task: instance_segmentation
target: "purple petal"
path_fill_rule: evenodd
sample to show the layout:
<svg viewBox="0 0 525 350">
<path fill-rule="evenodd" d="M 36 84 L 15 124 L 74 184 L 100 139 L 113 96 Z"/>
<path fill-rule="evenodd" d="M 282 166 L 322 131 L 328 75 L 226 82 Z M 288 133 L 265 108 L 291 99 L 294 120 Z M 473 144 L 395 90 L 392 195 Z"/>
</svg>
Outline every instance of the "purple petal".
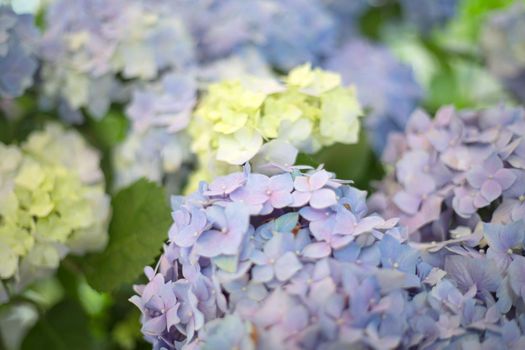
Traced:
<svg viewBox="0 0 525 350">
<path fill-rule="evenodd" d="M 483 165 L 484 170 L 489 174 L 494 174 L 503 167 L 503 164 L 500 158 L 495 154 L 494 154 L 485 161 Z"/>
<path fill-rule="evenodd" d="M 296 207 L 300 207 L 305 205 L 309 201 L 311 197 L 311 193 L 309 192 L 304 192 L 296 191 L 292 193 L 293 201 L 292 205 L 290 206 Z"/>
<path fill-rule="evenodd" d="M 295 273 L 301 269 L 302 265 L 295 253 L 291 252 L 287 252 L 275 262 L 275 272 L 277 279 L 281 281 L 285 281 L 292 277 Z"/>
<path fill-rule="evenodd" d="M 166 323 L 166 319 L 165 315 L 161 315 L 152 319 L 145 321 L 142 327 L 142 331 L 145 335 L 156 336 L 157 336 L 163 333 L 166 329 L 167 324 Z"/>
<path fill-rule="evenodd" d="M 273 278 L 273 267 L 269 265 L 264 265 L 262 266 L 257 266 L 253 267 L 252 272 L 252 281 L 262 283 L 268 282 L 272 280 Z"/>
<path fill-rule="evenodd" d="M 306 246 L 303 251 L 302 254 L 305 258 L 318 259 L 323 258 L 329 256 L 331 252 L 331 248 L 327 243 L 323 242 L 315 242 L 317 243 L 312 243 Z"/>
<path fill-rule="evenodd" d="M 283 174 L 282 174 L 271 177 L 269 181 L 269 189 L 274 192 L 277 191 L 283 191 L 292 192 L 294 185 L 291 175 L 287 173 Z"/>
<path fill-rule="evenodd" d="M 334 191 L 330 189 L 320 189 L 313 192 L 309 202 L 312 207 L 316 209 L 321 209 L 326 208 L 333 205 L 337 203 L 336 195 Z"/>
<path fill-rule="evenodd" d="M 178 311 L 178 305 L 175 306 L 167 310 L 166 314 L 167 326 L 167 328 L 168 332 L 171 328 L 171 327 L 176 325 L 180 323 L 180 320 L 177 313 Z"/>
<path fill-rule="evenodd" d="M 484 198 L 489 202 L 491 202 L 500 196 L 502 192 L 502 189 L 499 183 L 493 180 L 488 180 L 482 185 L 481 189 L 481 193 Z"/>
<path fill-rule="evenodd" d="M 270 202 L 273 207 L 279 209 L 277 208 L 282 208 L 287 206 L 291 204 L 294 200 L 294 199 L 291 193 L 287 191 L 276 191 L 278 192 L 273 192 L 270 197 Z"/>
<path fill-rule="evenodd" d="M 501 186 L 503 190 L 507 189 L 516 181 L 517 177 L 513 172 L 512 170 L 508 169 L 501 169 L 496 172 L 494 176 L 494 180 L 498 182 Z"/>
<path fill-rule="evenodd" d="M 328 172 L 325 170 L 321 170 L 316 172 L 308 178 L 311 186 L 311 191 L 314 191 L 322 188 L 328 181 L 328 180 L 332 178 L 332 174 Z"/>
<path fill-rule="evenodd" d="M 403 211 L 408 214 L 416 214 L 418 211 L 421 203 L 421 199 L 417 196 L 411 194 L 405 191 L 399 191 L 394 195 L 393 200 L 396 205 Z"/>
<path fill-rule="evenodd" d="M 467 173 L 467 180 L 471 186 L 477 189 L 481 187 L 486 180 L 487 180 L 488 176 L 487 172 L 483 170 L 485 169 L 480 168 L 477 168 L 473 169 Z"/>
</svg>

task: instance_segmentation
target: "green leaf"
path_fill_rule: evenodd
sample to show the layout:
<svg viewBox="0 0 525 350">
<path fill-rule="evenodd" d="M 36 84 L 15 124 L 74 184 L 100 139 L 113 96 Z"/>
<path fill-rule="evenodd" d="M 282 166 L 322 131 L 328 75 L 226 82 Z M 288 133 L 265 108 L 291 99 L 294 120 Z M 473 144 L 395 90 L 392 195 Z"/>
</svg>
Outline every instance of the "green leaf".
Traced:
<svg viewBox="0 0 525 350">
<path fill-rule="evenodd" d="M 357 182 L 362 182 L 368 176 L 367 171 L 371 157 L 372 151 L 368 143 L 366 136 L 366 132 L 362 129 L 359 136 L 359 142 L 356 144 L 347 145 L 343 144 L 337 144 L 323 149 L 314 156 L 319 162 L 324 164 L 325 169 L 335 173 L 339 179 L 350 180 Z"/>
<path fill-rule="evenodd" d="M 170 209 L 166 201 L 165 193 L 161 187 L 145 179 L 140 179 L 129 187 L 124 189 L 117 194 L 112 201 L 113 215 L 109 230 L 110 236 L 108 246 L 103 252 L 88 256 L 80 262 L 90 286 L 99 291 L 110 291 L 124 284 L 132 283 L 143 271 L 144 266 L 152 264 L 159 254 L 171 223 Z"/>
<path fill-rule="evenodd" d="M 93 349 L 97 348 L 95 340 L 89 330 L 89 323 L 87 318 L 79 304 L 69 300 L 65 300 L 54 307 L 42 316 L 38 323 L 33 327 L 25 338 L 21 348 L 22 350 L 29 349 L 46 349 L 67 350 L 74 349 L 78 350 Z"/>
<path fill-rule="evenodd" d="M 127 133 L 128 127 L 128 119 L 120 111 L 112 110 L 102 119 L 94 119 L 92 118 L 88 119 L 88 123 L 98 142 L 103 148 L 110 148 L 123 141 Z"/>
</svg>

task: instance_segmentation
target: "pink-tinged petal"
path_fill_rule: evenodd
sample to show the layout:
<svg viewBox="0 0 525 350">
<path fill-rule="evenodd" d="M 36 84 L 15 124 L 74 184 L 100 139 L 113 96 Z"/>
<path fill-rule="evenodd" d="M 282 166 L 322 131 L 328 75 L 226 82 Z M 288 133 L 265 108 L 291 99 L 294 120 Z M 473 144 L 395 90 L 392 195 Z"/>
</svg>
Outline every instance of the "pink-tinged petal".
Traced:
<svg viewBox="0 0 525 350">
<path fill-rule="evenodd" d="M 128 300 L 140 309 L 140 310 L 143 314 L 145 311 L 144 306 L 143 308 L 142 300 L 139 296 L 135 295 L 128 299 Z"/>
<path fill-rule="evenodd" d="M 477 208 L 482 208 L 490 204 L 490 202 L 480 193 L 479 193 L 475 195 L 473 199 L 473 205 Z"/>
<path fill-rule="evenodd" d="M 516 221 L 525 219 L 525 203 L 521 203 L 521 204 L 515 206 L 513 210 L 512 211 L 511 216 L 512 220 Z"/>
<path fill-rule="evenodd" d="M 416 180 L 404 186 L 407 190 L 407 192 L 411 194 L 420 196 L 429 194 L 433 192 L 436 188 L 436 184 L 434 178 L 431 176 L 423 174 L 420 174 Z"/>
<path fill-rule="evenodd" d="M 328 181 L 328 180 L 332 178 L 332 174 L 328 172 L 325 170 L 316 171 L 313 175 L 309 176 L 310 190 L 313 191 L 320 189 L 324 186 L 325 186 Z"/>
<path fill-rule="evenodd" d="M 379 216 L 367 216 L 369 217 L 364 217 L 358 224 L 355 229 L 354 234 L 354 235 L 358 235 L 364 233 L 369 232 L 375 228 L 383 224 L 384 223 L 384 219 L 383 219 Z"/>
<path fill-rule="evenodd" d="M 441 205 L 444 198 L 437 196 L 432 196 L 426 200 L 422 203 L 420 211 L 414 216 L 408 219 L 404 220 L 403 224 L 407 226 L 409 230 L 409 233 L 413 232 L 427 224 L 434 221 L 438 220 L 441 212 Z"/>
<path fill-rule="evenodd" d="M 502 189 L 499 183 L 493 180 L 490 180 L 485 182 L 481 188 L 481 193 L 484 198 L 488 201 L 491 202 L 500 196 L 502 192 Z"/>
<path fill-rule="evenodd" d="M 392 201 L 396 204 L 399 209 L 408 214 L 416 214 L 419 209 L 421 203 L 421 199 L 417 196 L 411 194 L 405 191 L 400 191 L 395 194 Z"/>
<path fill-rule="evenodd" d="M 142 299 L 144 300 L 148 300 L 158 293 L 158 292 L 164 284 L 164 278 L 162 274 L 157 274 L 145 287 L 142 294 Z"/>
<path fill-rule="evenodd" d="M 516 181 L 517 177 L 512 170 L 508 169 L 499 169 L 494 176 L 494 180 L 498 182 L 504 191 L 505 190 L 507 189 Z"/>
<path fill-rule="evenodd" d="M 312 243 L 306 246 L 302 252 L 302 256 L 306 258 L 318 259 L 323 258 L 329 256 L 331 252 L 331 248 L 330 247 L 327 243 L 323 242 L 315 242 L 317 243 Z"/>
<path fill-rule="evenodd" d="M 270 201 L 271 205 L 275 208 L 282 208 L 287 206 L 291 204 L 294 200 L 293 196 L 292 195 L 289 191 L 276 191 L 278 192 L 273 192 L 271 196 L 270 197 Z"/>
<path fill-rule="evenodd" d="M 348 235 L 342 236 L 336 235 L 332 237 L 331 242 L 331 247 L 334 249 L 340 249 L 346 246 L 356 238 L 352 235 Z"/>
<path fill-rule="evenodd" d="M 353 213 L 345 209 L 345 210 L 338 211 L 337 215 L 335 216 L 335 220 L 334 233 L 339 234 L 347 235 L 348 234 L 352 234 L 357 223 L 357 219 Z"/>
<path fill-rule="evenodd" d="M 292 277 L 295 273 L 301 269 L 302 264 L 297 257 L 295 253 L 291 252 L 287 252 L 277 260 L 274 267 L 275 271 L 276 278 L 281 281 L 285 281 Z"/>
<path fill-rule="evenodd" d="M 331 189 L 320 189 L 313 192 L 309 202 L 311 206 L 316 209 L 321 209 L 329 207 L 336 204 L 337 200 L 335 192 Z"/>
<path fill-rule="evenodd" d="M 287 312 L 284 317 L 283 324 L 287 332 L 294 334 L 307 327 L 309 322 L 309 314 L 306 308 L 302 305 L 297 305 Z"/>
<path fill-rule="evenodd" d="M 453 206 L 457 214 L 461 216 L 466 218 L 470 217 L 473 213 L 475 213 L 477 209 L 474 205 L 474 198 L 469 196 L 460 197 L 456 196 L 453 200 Z"/>
<path fill-rule="evenodd" d="M 285 191 L 290 192 L 292 191 L 294 187 L 294 183 L 290 174 L 286 173 L 284 174 L 276 175 L 270 178 L 269 183 L 269 190 L 273 192 L 278 191 Z"/>
<path fill-rule="evenodd" d="M 268 195 L 264 192 L 259 192 L 247 187 L 243 187 L 238 189 L 229 196 L 235 202 L 245 203 L 249 205 L 254 205 L 254 206 L 262 204 L 267 201 Z"/>
<path fill-rule="evenodd" d="M 159 316 L 151 319 L 145 322 L 142 327 L 142 332 L 146 335 L 153 336 L 157 336 L 163 333 L 166 329 L 167 324 L 166 323 L 166 319 L 165 315 L 161 315 Z"/>
<path fill-rule="evenodd" d="M 253 267 L 252 272 L 252 281 L 262 283 L 268 282 L 272 280 L 274 275 L 273 271 L 273 267 L 269 265 L 264 265 L 260 266 L 257 266 Z"/>
<path fill-rule="evenodd" d="M 226 254 L 224 251 L 224 247 L 230 244 L 228 236 L 220 231 L 214 230 L 210 230 L 202 233 L 196 243 L 195 248 L 197 253 L 203 256 L 208 257 L 213 257 L 217 256 L 221 254 Z"/>
<path fill-rule="evenodd" d="M 187 247 L 191 247 L 199 236 L 201 232 L 197 231 L 191 226 L 186 226 L 177 233 L 176 234 L 172 234 L 170 235 L 172 243 L 173 241 L 177 246 L 185 248 Z"/>
<path fill-rule="evenodd" d="M 436 150 L 441 151 L 445 150 L 449 145 L 449 141 L 450 137 L 449 133 L 444 130 L 434 129 L 430 129 L 426 134 L 427 137 L 429 141 L 434 147 Z"/>
<path fill-rule="evenodd" d="M 503 167 L 503 163 L 499 157 L 495 154 L 490 157 L 483 163 L 483 167 L 485 171 L 489 174 L 494 174 Z"/>
<path fill-rule="evenodd" d="M 480 188 L 487 179 L 489 174 L 483 169 L 479 167 L 476 167 L 467 173 L 467 180 L 468 182 L 472 187 L 477 189 Z"/>
<path fill-rule="evenodd" d="M 167 310 L 166 314 L 167 326 L 167 330 L 169 331 L 171 327 L 172 327 L 180 323 L 180 320 L 177 313 L 178 311 L 179 305 L 175 305 L 175 306 Z"/>
<path fill-rule="evenodd" d="M 308 192 L 312 190 L 310 188 L 309 177 L 307 176 L 302 175 L 304 176 L 297 176 L 294 181 L 294 187 L 297 191 Z"/>
<path fill-rule="evenodd" d="M 321 221 L 311 222 L 309 226 L 310 230 L 312 234 L 317 240 L 322 241 L 330 242 L 331 239 L 333 234 L 333 220 L 324 220 L 326 221 Z"/>
<path fill-rule="evenodd" d="M 293 207 L 300 207 L 305 205 L 309 201 L 311 197 L 311 193 L 309 192 L 304 192 L 296 191 L 292 193 L 293 201 L 294 202 L 290 205 Z"/>
<path fill-rule="evenodd" d="M 305 207 L 300 209 L 299 214 L 305 219 L 311 222 L 316 221 L 325 220 L 332 214 L 330 210 L 320 210 L 314 209 L 310 207 Z"/>
</svg>

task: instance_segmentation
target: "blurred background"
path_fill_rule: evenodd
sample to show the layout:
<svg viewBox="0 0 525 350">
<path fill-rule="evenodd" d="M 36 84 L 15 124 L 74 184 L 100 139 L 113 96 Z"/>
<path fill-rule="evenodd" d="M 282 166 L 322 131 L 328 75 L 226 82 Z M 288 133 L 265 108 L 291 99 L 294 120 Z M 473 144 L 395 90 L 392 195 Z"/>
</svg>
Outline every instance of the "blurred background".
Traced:
<svg viewBox="0 0 525 350">
<path fill-rule="evenodd" d="M 432 114 L 442 105 L 452 105 L 458 108 L 481 108 L 501 103 L 517 105 L 525 101 L 525 0 L 495 0 L 144 0 L 0 0 L 0 143 L 21 144 L 32 131 L 52 121 L 77 130 L 100 152 L 107 193 L 114 195 L 122 188 L 143 177 L 163 185 L 167 195 L 177 193 L 194 167 L 183 126 L 167 122 L 151 122 L 156 117 L 168 113 L 189 117 L 197 99 L 209 83 L 246 74 L 278 77 L 304 62 L 340 73 L 345 84 L 354 84 L 365 113 L 360 141 L 357 145 L 334 145 L 315 154 L 299 154 L 298 164 L 323 165 L 342 179 L 353 179 L 358 187 L 369 190 L 384 173 L 380 159 L 389 133 L 403 130 L 412 112 L 421 107 Z M 145 349 L 151 347 L 141 339 L 139 313 L 127 300 L 132 294 L 131 286 L 141 280 L 121 281 L 116 276 L 111 288 L 95 288 L 82 269 L 83 261 L 66 257 L 55 276 L 37 282 L 21 294 L 0 305 L 0 347 L 7 349 Z"/>
</svg>

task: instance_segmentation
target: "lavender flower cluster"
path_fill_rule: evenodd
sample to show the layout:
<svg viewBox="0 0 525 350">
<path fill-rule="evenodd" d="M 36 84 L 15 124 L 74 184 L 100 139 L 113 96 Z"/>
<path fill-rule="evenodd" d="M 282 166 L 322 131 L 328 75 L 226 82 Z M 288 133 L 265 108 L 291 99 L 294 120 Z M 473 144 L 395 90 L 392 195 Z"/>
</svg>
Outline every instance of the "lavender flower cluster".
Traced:
<svg viewBox="0 0 525 350">
<path fill-rule="evenodd" d="M 226 57 L 238 51 L 248 47 L 255 47 L 271 65 L 282 70 L 288 70 L 297 65 L 307 62 L 317 64 L 321 58 L 329 54 L 335 44 L 336 33 L 333 20 L 330 14 L 319 0 L 255 0 L 251 1 L 235 0 L 219 0 L 205 1 L 199 0 L 190 5 L 186 3 L 182 7 L 185 14 L 186 22 L 193 35 L 199 60 L 202 62 L 211 61 Z"/>
<path fill-rule="evenodd" d="M 186 197 L 174 197 L 172 201 L 174 222 L 169 233 L 169 241 L 155 269 L 148 267 L 144 270 L 150 282 L 136 287 L 137 294 L 130 299 L 142 311 L 142 332 L 155 349 L 265 349 L 373 348 L 382 349 L 407 348 L 457 349 L 464 348 L 493 348 L 498 344 L 517 349 L 525 346 L 523 306 L 525 258 L 518 254 L 524 243 L 524 231 L 519 236 L 497 225 L 486 227 L 490 247 L 487 255 L 499 254 L 499 236 L 514 236 L 515 253 L 504 275 L 489 258 L 481 265 L 476 257 L 486 257 L 466 244 L 482 239 L 478 230 L 467 235 L 469 239 L 450 241 L 444 246 L 425 247 L 408 243 L 408 232 L 397 224 L 397 219 L 386 220 L 379 216 L 367 214 L 366 193 L 345 184 L 321 168 L 304 172 L 297 168 L 270 177 L 252 172 L 246 166 L 244 171 L 217 178 L 212 183 L 202 183 L 198 191 Z"/>
<path fill-rule="evenodd" d="M 521 108 L 501 106 L 477 111 L 457 111 L 451 107 L 445 107 L 439 110 L 433 120 L 422 111 L 415 112 L 411 117 L 405 134 L 395 134 L 390 137 L 389 144 L 383 156 L 384 162 L 391 167 L 390 173 L 379 185 L 379 191 L 371 197 L 370 202 L 373 207 L 387 217 L 399 217 L 401 223 L 407 227 L 413 240 L 430 241 L 440 241 L 448 239 L 449 231 L 457 226 L 467 226 L 471 228 L 483 220 L 499 224 L 510 224 L 525 217 L 525 111 Z"/>
<path fill-rule="evenodd" d="M 50 5 L 46 13 L 46 28 L 41 45 L 41 52 L 44 63 L 42 72 L 44 84 L 44 92 L 51 99 L 59 99 L 62 109 L 70 119 L 81 108 L 86 107 L 93 116 L 101 117 L 105 115 L 111 102 L 124 100 L 129 91 L 129 86 L 134 80 L 146 82 L 159 78 L 165 70 L 180 70 L 193 65 L 193 42 L 181 18 L 174 12 L 160 2 L 151 2 L 139 0 L 116 0 L 109 3 L 98 0 L 79 0 L 71 1 L 59 0 Z"/>
<path fill-rule="evenodd" d="M 387 48 L 362 39 L 351 39 L 344 45 L 323 64 L 326 69 L 340 73 L 344 83 L 356 85 L 359 101 L 364 107 L 372 109 L 365 120 L 369 140 L 375 151 L 380 154 L 386 145 L 386 135 L 395 131 L 403 131 L 410 115 L 416 108 L 423 96 L 423 90 L 417 82 L 411 68 L 397 60 Z"/>
<path fill-rule="evenodd" d="M 0 5 L 0 97 L 5 98 L 13 98 L 22 95 L 25 90 L 33 84 L 33 76 L 37 70 L 38 64 L 36 57 L 36 47 L 39 36 L 38 30 L 35 26 L 33 16 L 28 14 L 17 14 L 8 6 L 4 6 Z"/>
<path fill-rule="evenodd" d="M 525 41 L 522 39 L 525 32 L 525 4 L 516 1 L 516 4 L 504 10 L 498 11 L 490 16 L 484 28 L 481 40 L 481 45 L 490 70 L 496 77 L 500 79 L 509 91 L 513 93 L 520 102 L 525 102 L 525 89 L 523 89 L 525 78 Z"/>
</svg>

